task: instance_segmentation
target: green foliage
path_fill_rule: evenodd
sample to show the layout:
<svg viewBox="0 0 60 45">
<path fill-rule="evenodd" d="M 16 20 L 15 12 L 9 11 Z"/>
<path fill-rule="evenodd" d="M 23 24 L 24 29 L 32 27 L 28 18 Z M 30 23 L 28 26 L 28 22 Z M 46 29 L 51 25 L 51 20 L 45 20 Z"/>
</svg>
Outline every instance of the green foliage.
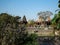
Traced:
<svg viewBox="0 0 60 45">
<path fill-rule="evenodd" d="M 28 41 L 26 45 L 38 45 L 37 38 L 38 37 L 36 34 L 32 34 L 28 36 L 27 40 Z M 29 41 L 28 40 L 29 40 Z"/>
<path fill-rule="evenodd" d="M 60 4 L 58 6 L 60 9 Z"/>
<path fill-rule="evenodd" d="M 9 44 L 7 45 L 11 44 L 12 45 L 12 42 L 14 44 L 15 35 L 17 32 L 18 30 L 19 32 L 18 27 L 18 23 L 17 22 L 18 18 L 16 21 L 16 17 L 14 17 L 6 13 L 1 13 L 0 16 L 0 39 L 1 43 L 0 41 L 1 45 L 5 45 Z M 15 33 L 15 31 L 16 31 L 16 32 Z"/>
<path fill-rule="evenodd" d="M 31 45 L 35 44 L 36 41 L 35 40 L 36 40 L 35 35 L 33 35 L 31 34 L 31 35 L 28 35 L 28 33 L 26 33 L 26 31 L 25 31 L 26 28 L 25 28 L 25 25 L 24 24 L 21 24 L 21 25 L 19 24 L 19 21 L 18 20 L 22 17 L 16 16 L 16 17 L 12 16 L 6 13 L 2 13 L 0 14 L 0 45 L 29 45 L 29 43 L 31 43 Z M 19 25 L 20 25 L 20 26 Z"/>
<path fill-rule="evenodd" d="M 55 14 L 54 18 L 52 20 L 52 24 L 56 26 L 57 29 L 60 29 L 60 12 L 57 13 L 59 14 Z"/>
<path fill-rule="evenodd" d="M 57 18 L 57 14 L 55 14 L 53 19 L 51 20 L 52 22 L 52 24 L 56 24 L 57 21 L 56 21 L 58 17 Z"/>
<path fill-rule="evenodd" d="M 60 9 L 60 0 L 57 2 L 59 3 L 58 6 Z"/>
<path fill-rule="evenodd" d="M 29 25 L 32 26 L 36 23 L 35 22 L 34 20 L 29 20 Z"/>
<path fill-rule="evenodd" d="M 54 17 L 52 20 L 52 24 L 54 24 L 57 29 L 60 29 L 60 10 L 56 10 L 58 11 L 57 15 L 56 13 Z M 57 2 L 59 3 L 58 6 L 60 9 L 60 0 Z"/>
<path fill-rule="evenodd" d="M 28 33 L 24 35 L 23 34 L 23 38 L 21 34 L 20 33 L 20 37 L 18 36 L 20 38 L 16 38 L 16 42 L 14 43 L 17 45 L 21 45 L 19 44 L 24 45 L 37 45 L 38 44 L 36 38 L 37 40 L 37 35 L 34 34 L 28 35 Z"/>
</svg>

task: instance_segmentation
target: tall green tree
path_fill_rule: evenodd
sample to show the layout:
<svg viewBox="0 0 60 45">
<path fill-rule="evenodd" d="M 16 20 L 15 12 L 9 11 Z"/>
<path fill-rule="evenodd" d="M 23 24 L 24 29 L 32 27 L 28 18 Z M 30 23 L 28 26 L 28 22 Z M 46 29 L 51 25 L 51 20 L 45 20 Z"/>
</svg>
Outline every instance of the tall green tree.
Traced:
<svg viewBox="0 0 60 45">
<path fill-rule="evenodd" d="M 18 16 L 15 17 L 9 14 L 5 13 L 1 13 L 0 16 L 0 45 L 27 45 L 32 44 L 30 45 L 35 44 L 30 42 L 34 42 L 37 41 L 35 39 L 37 38 L 33 36 L 35 35 L 31 36 L 33 35 L 27 35 L 29 34 L 25 32 L 25 26 L 23 24 L 19 26 L 19 21 L 17 21 L 21 18 L 19 16 L 17 17 Z M 33 37 L 34 37 L 34 38 L 33 39 Z M 34 41 L 32 41 L 32 40 L 33 40 Z"/>
<path fill-rule="evenodd" d="M 55 10 L 59 12 L 54 16 L 54 18 L 52 19 L 52 23 L 55 24 L 57 25 L 55 25 L 57 29 L 60 29 L 60 0 L 58 2 L 58 7 L 59 9 Z"/>
<path fill-rule="evenodd" d="M 0 16 L 0 42 L 1 40 L 0 45 L 7 45 L 12 44 L 10 45 L 14 44 L 14 40 L 16 35 L 14 34 L 18 33 L 14 31 L 20 31 L 18 29 L 18 25 L 17 20 L 19 19 L 15 19 L 17 18 L 6 13 L 1 13 Z M 12 40 L 12 38 L 13 38 L 13 39 Z"/>
</svg>

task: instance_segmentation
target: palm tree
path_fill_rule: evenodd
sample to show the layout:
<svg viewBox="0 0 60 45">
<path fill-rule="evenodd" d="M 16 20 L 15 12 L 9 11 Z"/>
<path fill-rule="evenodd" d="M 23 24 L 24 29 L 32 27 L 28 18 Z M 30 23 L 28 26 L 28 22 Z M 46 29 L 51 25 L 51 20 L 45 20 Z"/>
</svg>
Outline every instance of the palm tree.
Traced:
<svg viewBox="0 0 60 45">
<path fill-rule="evenodd" d="M 56 28 L 59 29 L 60 29 L 60 4 L 60 0 L 58 2 L 58 6 L 59 10 L 58 8 L 55 12 L 59 11 L 58 12 L 57 14 L 56 14 L 52 20 L 53 23 L 54 21 L 54 25 L 56 22 Z"/>
<path fill-rule="evenodd" d="M 60 0 L 57 2 L 59 3 L 58 6 L 60 9 Z"/>
</svg>

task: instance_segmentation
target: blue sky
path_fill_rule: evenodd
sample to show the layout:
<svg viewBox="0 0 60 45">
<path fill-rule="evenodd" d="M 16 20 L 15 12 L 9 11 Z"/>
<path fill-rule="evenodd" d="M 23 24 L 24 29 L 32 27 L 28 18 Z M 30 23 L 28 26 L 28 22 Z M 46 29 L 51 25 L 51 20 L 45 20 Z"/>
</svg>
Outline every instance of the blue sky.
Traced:
<svg viewBox="0 0 60 45">
<path fill-rule="evenodd" d="M 28 20 L 33 19 L 34 19 L 34 20 L 38 18 L 38 17 L 37 13 L 41 11 L 50 11 L 54 13 L 52 14 L 55 14 L 55 10 L 58 9 L 58 5 L 57 7 L 58 3 L 58 0 L 0 0 L 0 13 L 5 13 L 12 14 L 14 16 L 19 16 L 23 17 L 25 15 Z"/>
</svg>

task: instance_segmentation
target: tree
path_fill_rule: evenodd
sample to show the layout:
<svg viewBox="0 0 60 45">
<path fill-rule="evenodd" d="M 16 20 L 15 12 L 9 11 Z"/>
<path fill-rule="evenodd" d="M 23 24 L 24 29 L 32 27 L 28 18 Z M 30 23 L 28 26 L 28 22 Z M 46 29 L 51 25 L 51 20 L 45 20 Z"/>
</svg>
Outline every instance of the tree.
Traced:
<svg viewBox="0 0 60 45">
<path fill-rule="evenodd" d="M 53 13 L 49 11 L 45 11 L 47 12 L 39 12 L 38 14 L 39 18 L 41 16 L 44 20 L 44 24 L 46 20 L 48 16 L 54 15 L 53 14 Z M 46 24 L 45 23 L 45 25 L 46 25 Z"/>
<path fill-rule="evenodd" d="M 21 17 L 17 16 L 14 18 L 18 21 L 16 22 L 20 22 L 21 20 L 20 21 Z"/>
<path fill-rule="evenodd" d="M 24 24 L 27 24 L 27 21 L 25 16 L 24 14 L 22 21 Z"/>
<path fill-rule="evenodd" d="M 18 32 L 15 32 L 15 31 L 20 31 L 20 29 L 18 28 L 18 23 L 17 22 L 18 19 L 16 19 L 17 18 L 6 13 L 2 13 L 0 14 L 0 31 L 1 33 L 0 33 L 0 36 L 1 37 L 0 40 L 2 41 L 0 43 L 1 43 L 1 45 L 8 45 L 10 44 L 13 45 L 15 41 L 14 41 L 16 35 L 15 34 Z M 18 29 L 19 29 L 19 30 Z"/>
<path fill-rule="evenodd" d="M 53 13 L 49 11 L 45 11 L 47 12 L 40 12 L 39 11 L 38 16 L 42 16 L 44 19 L 45 21 L 48 15 L 49 16 L 53 15 Z"/>
<path fill-rule="evenodd" d="M 19 19 L 20 19 L 18 15 L 18 17 L 15 17 L 6 13 L 1 13 L 0 16 L 0 45 L 26 45 L 26 44 L 30 45 L 26 42 L 30 42 L 30 43 L 35 41 L 30 41 L 33 40 L 32 36 L 28 35 L 28 33 L 26 33 L 25 28 L 25 26 L 23 24 L 19 26 L 18 18 Z M 31 45 L 32 45 L 32 44 L 31 43 Z"/>
<path fill-rule="evenodd" d="M 60 9 L 60 0 L 57 2 L 59 3 L 58 6 Z"/>
<path fill-rule="evenodd" d="M 57 2 L 59 3 L 58 6 L 59 10 L 58 8 L 55 12 L 59 11 L 57 12 L 59 13 L 55 14 L 55 15 L 53 19 L 52 18 L 52 23 L 55 24 L 57 25 L 55 25 L 57 29 L 60 29 L 60 0 Z"/>
<path fill-rule="evenodd" d="M 35 22 L 34 20 L 29 20 L 28 23 L 29 26 L 34 26 Z"/>
</svg>

